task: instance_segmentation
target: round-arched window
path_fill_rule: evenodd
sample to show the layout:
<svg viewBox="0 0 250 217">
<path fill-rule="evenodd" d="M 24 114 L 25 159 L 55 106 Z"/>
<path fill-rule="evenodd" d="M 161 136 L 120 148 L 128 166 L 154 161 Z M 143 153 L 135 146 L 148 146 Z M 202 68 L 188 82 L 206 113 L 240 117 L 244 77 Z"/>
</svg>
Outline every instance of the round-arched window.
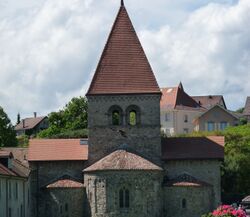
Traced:
<svg viewBox="0 0 250 217">
<path fill-rule="evenodd" d="M 122 125 L 123 121 L 123 114 L 122 110 L 119 106 L 115 105 L 111 106 L 108 112 L 109 124 L 116 126 L 121 125 Z"/>
<path fill-rule="evenodd" d="M 126 110 L 126 118 L 127 124 L 131 126 L 135 126 L 139 124 L 140 122 L 140 109 L 139 107 L 135 105 L 133 105 L 129 106 Z"/>
</svg>

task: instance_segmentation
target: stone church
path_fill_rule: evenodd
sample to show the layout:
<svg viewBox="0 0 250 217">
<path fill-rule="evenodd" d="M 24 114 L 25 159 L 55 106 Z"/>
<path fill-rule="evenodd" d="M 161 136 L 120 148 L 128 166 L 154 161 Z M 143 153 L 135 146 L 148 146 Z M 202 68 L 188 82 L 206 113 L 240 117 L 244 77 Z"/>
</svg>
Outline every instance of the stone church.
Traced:
<svg viewBox="0 0 250 217">
<path fill-rule="evenodd" d="M 153 72 L 138 38 L 122 0 L 121 5 L 101 57 L 87 94 L 89 108 L 88 112 L 89 138 L 84 140 L 31 140 L 30 142 L 28 158 L 31 170 L 30 181 L 31 185 L 32 217 L 163 217 L 198 217 L 214 208 L 220 204 L 220 165 L 224 155 L 224 138 L 220 137 L 196 138 L 161 138 L 160 125 L 160 106 L 161 92 Z"/>
</svg>

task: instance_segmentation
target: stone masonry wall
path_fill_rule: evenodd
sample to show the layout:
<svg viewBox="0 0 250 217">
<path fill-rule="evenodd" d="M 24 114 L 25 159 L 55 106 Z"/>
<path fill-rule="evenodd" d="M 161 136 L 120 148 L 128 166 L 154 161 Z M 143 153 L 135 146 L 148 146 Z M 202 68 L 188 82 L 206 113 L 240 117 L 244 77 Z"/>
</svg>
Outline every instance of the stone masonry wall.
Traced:
<svg viewBox="0 0 250 217">
<path fill-rule="evenodd" d="M 84 188 L 67 188 L 63 189 L 50 189 L 44 190 L 41 199 L 45 202 L 40 205 L 40 212 L 44 212 L 42 213 L 44 214 L 39 216 L 48 217 L 83 217 L 84 208 L 83 203 L 84 205 Z"/>
<path fill-rule="evenodd" d="M 212 188 L 207 186 L 208 187 L 193 187 L 187 186 L 189 187 L 165 187 L 165 189 L 164 194 L 165 192 L 164 201 L 164 209 L 165 215 L 163 216 L 170 217 L 201 217 L 201 215 L 207 213 L 211 211 L 213 198 L 212 195 Z"/>
<path fill-rule="evenodd" d="M 57 162 L 30 162 L 30 166 L 31 170 L 30 179 L 31 203 L 31 211 L 32 217 L 46 217 L 45 209 L 44 209 L 46 201 L 44 199 L 45 194 L 44 187 L 48 184 L 52 182 L 65 175 L 67 175 L 81 182 L 83 176 L 82 171 L 84 168 L 86 163 L 83 161 L 59 161 Z M 73 204 L 76 201 L 72 201 Z"/>
<path fill-rule="evenodd" d="M 84 181 L 86 188 L 86 195 L 87 193 L 89 211 L 87 216 L 90 217 L 137 217 L 143 216 L 144 217 L 162 217 L 162 173 L 158 171 L 151 172 L 149 171 L 114 171 L 108 172 L 102 171 L 104 172 L 88 173 L 84 174 Z M 124 188 L 129 190 L 129 208 L 120 208 L 119 201 L 119 191 Z"/>
<path fill-rule="evenodd" d="M 212 196 L 213 200 L 212 209 L 217 207 L 220 204 L 221 200 L 221 177 L 220 168 L 221 162 L 218 160 L 180 160 L 176 161 L 167 161 L 164 165 L 165 173 L 168 177 L 170 179 L 174 178 L 184 173 L 187 173 L 194 177 L 211 185 L 212 185 Z"/>
<path fill-rule="evenodd" d="M 88 109 L 89 128 L 89 163 L 91 164 L 115 150 L 120 146 L 126 144 L 141 154 L 155 163 L 160 164 L 161 151 L 160 128 L 160 95 L 121 95 L 117 96 L 88 96 L 89 110 Z M 126 109 L 132 105 L 139 107 L 140 111 L 140 123 L 136 126 L 131 126 L 127 124 L 126 117 Z M 123 124 L 120 126 L 111 126 L 110 116 L 108 112 L 110 108 L 115 105 L 119 106 L 122 110 L 122 114 Z"/>
</svg>

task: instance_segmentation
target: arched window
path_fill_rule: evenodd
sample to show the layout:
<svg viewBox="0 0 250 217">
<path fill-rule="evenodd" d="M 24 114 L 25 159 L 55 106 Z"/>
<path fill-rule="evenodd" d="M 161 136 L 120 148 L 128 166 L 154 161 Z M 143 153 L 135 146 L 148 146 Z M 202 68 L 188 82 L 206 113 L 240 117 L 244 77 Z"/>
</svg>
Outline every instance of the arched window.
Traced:
<svg viewBox="0 0 250 217">
<path fill-rule="evenodd" d="M 120 121 L 120 116 L 119 111 L 116 111 L 116 110 L 112 112 L 112 125 L 120 125 L 121 119 Z"/>
<path fill-rule="evenodd" d="M 133 110 L 129 112 L 129 125 L 134 126 L 137 124 L 137 116 L 136 111 Z"/>
<path fill-rule="evenodd" d="M 139 124 L 140 122 L 140 109 L 139 107 L 135 105 L 133 105 L 129 106 L 126 110 L 126 116 L 127 124 L 131 126 L 135 126 Z"/>
<path fill-rule="evenodd" d="M 186 199 L 182 199 L 182 208 L 185 209 L 186 207 Z"/>
<path fill-rule="evenodd" d="M 122 189 L 120 189 L 119 194 L 119 204 L 120 208 L 129 208 L 130 204 L 130 199 L 129 190 L 124 188 Z"/>
<path fill-rule="evenodd" d="M 123 114 L 122 110 L 119 106 L 115 105 L 111 106 L 108 112 L 109 121 L 109 125 L 110 124 L 115 126 L 122 125 Z"/>
</svg>

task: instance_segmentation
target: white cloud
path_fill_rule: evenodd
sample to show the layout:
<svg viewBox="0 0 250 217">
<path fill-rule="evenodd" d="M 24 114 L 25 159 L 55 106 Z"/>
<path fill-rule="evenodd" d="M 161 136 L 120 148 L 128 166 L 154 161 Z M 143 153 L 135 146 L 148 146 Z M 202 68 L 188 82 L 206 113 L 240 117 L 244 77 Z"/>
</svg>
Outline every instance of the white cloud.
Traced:
<svg viewBox="0 0 250 217">
<path fill-rule="evenodd" d="M 250 86 L 249 82 L 250 76 L 250 29 L 248 28 L 250 17 L 250 1 L 246 0 L 241 0 L 238 4 L 234 5 L 211 3 L 190 13 L 186 21 L 181 24 L 178 28 L 172 28 L 169 26 L 162 26 L 159 30 L 155 31 L 145 30 L 140 32 L 143 44 L 148 54 L 154 69 L 157 73 L 158 80 L 161 86 L 177 85 L 180 79 L 184 84 L 188 93 L 196 95 L 205 94 L 224 94 L 229 108 L 237 108 L 243 106 L 245 97 L 250 94 Z"/>
<path fill-rule="evenodd" d="M 14 121 L 17 112 L 21 112 L 22 116 L 30 115 L 35 111 L 43 115 L 62 106 L 73 96 L 84 95 L 96 66 L 105 42 L 118 9 L 118 0 L 101 1 L 97 0 L 38 0 L 34 1 L 28 0 L 18 2 L 14 0 L 0 0 L 0 103 Z M 166 0 L 159 0 L 152 2 L 125 0 L 127 8 L 136 27 L 160 85 L 176 85 L 181 79 L 190 94 L 211 94 L 222 93 L 226 95 L 227 103 L 235 108 L 243 105 L 244 98 L 250 91 L 247 81 L 250 77 L 249 67 L 250 47 L 248 21 L 250 17 L 249 1 L 222 0 L 187 0 L 174 1 Z"/>
</svg>

